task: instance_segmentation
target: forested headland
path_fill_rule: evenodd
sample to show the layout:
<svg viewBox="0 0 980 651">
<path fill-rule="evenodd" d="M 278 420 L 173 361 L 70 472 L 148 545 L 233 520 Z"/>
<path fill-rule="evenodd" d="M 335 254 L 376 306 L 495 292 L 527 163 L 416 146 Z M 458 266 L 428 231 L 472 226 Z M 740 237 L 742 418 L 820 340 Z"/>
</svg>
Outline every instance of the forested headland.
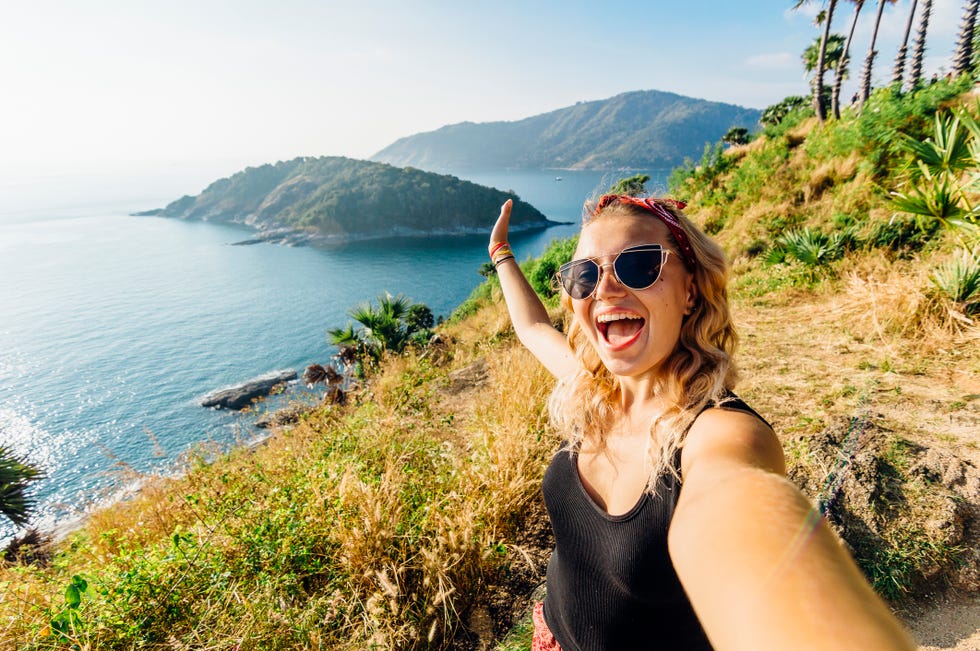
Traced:
<svg viewBox="0 0 980 651">
<path fill-rule="evenodd" d="M 370 238 L 482 232 L 487 214 L 494 214 L 508 197 L 514 200 L 515 227 L 519 230 L 543 228 L 551 224 L 542 213 L 513 194 L 462 180 L 454 176 L 436 174 L 409 167 L 400 168 L 385 164 L 339 157 L 303 157 L 247 169 L 212 183 L 198 195 L 182 197 L 161 209 L 139 213 L 143 215 L 239 223 L 255 227 L 265 238 L 296 242 L 310 241 L 333 242 Z"/>
</svg>

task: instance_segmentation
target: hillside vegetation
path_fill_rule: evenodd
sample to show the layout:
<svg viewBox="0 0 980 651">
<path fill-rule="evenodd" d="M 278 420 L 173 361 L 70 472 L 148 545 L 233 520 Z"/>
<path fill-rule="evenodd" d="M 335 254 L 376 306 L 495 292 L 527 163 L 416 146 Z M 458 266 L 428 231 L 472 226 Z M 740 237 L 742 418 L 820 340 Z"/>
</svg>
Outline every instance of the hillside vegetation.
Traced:
<svg viewBox="0 0 980 651">
<path fill-rule="evenodd" d="M 52 550 L 24 550 L 0 569 L 0 647 L 25 649 L 294 649 L 529 648 L 526 624 L 512 629 L 513 616 L 525 613 L 531 589 L 542 581 L 548 546 L 539 497 L 541 475 L 558 442 L 543 409 L 553 382 L 515 337 L 492 276 L 438 331 L 440 340 L 385 355 L 343 404 L 320 402 L 261 446 L 216 456 L 204 449 L 190 458 L 179 479 L 148 478 L 138 498 L 98 512 Z M 690 203 L 689 214 L 724 243 L 732 259 L 734 315 L 741 335 L 739 395 L 770 419 L 785 446 L 791 476 L 837 527 L 875 588 L 908 617 L 931 593 L 970 594 L 980 590 L 978 432 L 980 425 L 979 271 L 972 211 L 980 138 L 963 126 L 961 155 L 946 177 L 915 164 L 914 142 L 938 145 L 936 114 L 948 132 L 953 108 L 967 124 L 977 105 L 967 83 L 938 83 L 908 95 L 878 91 L 861 114 L 819 124 L 803 110 L 793 112 L 744 147 L 711 150 L 673 176 L 673 192 Z M 562 323 L 548 279 L 552 268 L 572 254 L 574 241 L 557 242 L 538 260 L 524 261 L 526 271 Z M 928 213 L 948 198 L 940 215 Z"/>
<path fill-rule="evenodd" d="M 495 210 L 508 198 L 514 199 L 517 229 L 544 228 L 549 222 L 544 215 L 515 195 L 450 176 L 341 157 L 303 157 L 248 169 L 214 182 L 197 196 L 185 196 L 160 209 L 140 214 L 190 219 L 243 223 L 265 231 L 283 230 L 305 233 L 320 239 L 335 240 L 441 233 L 466 233 L 483 227 L 484 215 Z"/>
<path fill-rule="evenodd" d="M 609 99 L 577 103 L 573 106 L 513 122 L 461 123 L 400 139 L 374 155 L 372 159 L 399 165 L 409 165 L 430 170 L 487 169 L 521 168 L 526 169 L 669 169 L 698 154 L 704 143 L 717 141 L 734 125 L 754 129 L 761 114 L 759 110 L 686 97 L 662 91 L 636 91 L 618 95 Z"/>
</svg>

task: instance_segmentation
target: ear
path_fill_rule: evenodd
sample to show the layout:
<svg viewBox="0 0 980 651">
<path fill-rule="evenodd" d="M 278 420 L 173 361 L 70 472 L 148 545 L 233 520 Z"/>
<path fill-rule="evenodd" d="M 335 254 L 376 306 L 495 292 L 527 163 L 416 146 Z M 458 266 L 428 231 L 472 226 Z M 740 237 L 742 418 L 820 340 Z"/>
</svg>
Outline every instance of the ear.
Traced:
<svg viewBox="0 0 980 651">
<path fill-rule="evenodd" d="M 697 286 L 694 280 L 694 276 L 690 275 L 688 279 L 685 308 L 684 315 L 690 315 L 693 311 L 697 304 L 699 298 L 699 294 Z"/>
</svg>

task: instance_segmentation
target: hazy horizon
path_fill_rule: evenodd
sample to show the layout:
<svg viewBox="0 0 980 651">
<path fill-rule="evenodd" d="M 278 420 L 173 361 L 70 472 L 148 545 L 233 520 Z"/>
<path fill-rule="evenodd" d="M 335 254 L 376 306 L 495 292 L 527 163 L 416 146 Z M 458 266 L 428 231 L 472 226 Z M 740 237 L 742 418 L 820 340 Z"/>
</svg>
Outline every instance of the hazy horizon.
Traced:
<svg viewBox="0 0 980 651">
<path fill-rule="evenodd" d="M 63 0 L 41 0 L 9 7 L 0 31 L 0 64 L 6 99 L 0 110 L 0 217 L 31 207 L 58 206 L 88 199 L 171 199 L 200 192 L 209 182 L 252 166 L 303 156 L 334 155 L 365 159 L 400 138 L 455 123 L 517 120 L 575 104 L 637 90 L 657 90 L 760 109 L 789 95 L 809 92 L 799 55 L 820 33 L 812 23 L 819 2 L 795 12 L 780 3 L 742 5 L 704 0 L 684 4 L 619 0 L 598 6 L 543 2 L 530 6 L 512 0 L 497 4 L 421 0 L 408 6 L 389 0 L 358 4 L 291 0 L 280 3 L 222 0 L 145 5 L 99 0 L 80 5 Z M 924 75 L 944 72 L 950 64 L 962 9 L 960 0 L 934 0 Z M 875 82 L 888 80 L 910 2 L 887 4 L 879 33 Z M 842 95 L 849 99 L 860 74 L 877 3 L 865 3 L 852 46 L 851 76 Z M 840 2 L 833 25 L 836 32 L 847 32 L 853 6 Z"/>
</svg>

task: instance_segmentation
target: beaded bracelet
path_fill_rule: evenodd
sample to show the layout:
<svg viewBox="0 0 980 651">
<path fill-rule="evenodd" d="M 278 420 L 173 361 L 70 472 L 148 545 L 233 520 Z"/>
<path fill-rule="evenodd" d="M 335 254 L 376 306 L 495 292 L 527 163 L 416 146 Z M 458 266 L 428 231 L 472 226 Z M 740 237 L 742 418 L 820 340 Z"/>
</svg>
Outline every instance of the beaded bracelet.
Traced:
<svg viewBox="0 0 980 651">
<path fill-rule="evenodd" d="M 515 257 L 507 242 L 501 242 L 493 246 L 490 251 L 490 257 L 495 269 L 498 264 L 506 259 Z"/>
<path fill-rule="evenodd" d="M 502 263 L 506 261 L 515 259 L 515 256 L 511 254 L 512 255 L 507 255 L 502 257 L 498 256 L 498 258 L 492 263 L 495 270 Z"/>
<path fill-rule="evenodd" d="M 490 258 L 493 259 L 498 251 L 504 247 L 510 248 L 508 242 L 504 241 L 502 242 L 498 242 L 491 247 L 489 251 Z"/>
</svg>

